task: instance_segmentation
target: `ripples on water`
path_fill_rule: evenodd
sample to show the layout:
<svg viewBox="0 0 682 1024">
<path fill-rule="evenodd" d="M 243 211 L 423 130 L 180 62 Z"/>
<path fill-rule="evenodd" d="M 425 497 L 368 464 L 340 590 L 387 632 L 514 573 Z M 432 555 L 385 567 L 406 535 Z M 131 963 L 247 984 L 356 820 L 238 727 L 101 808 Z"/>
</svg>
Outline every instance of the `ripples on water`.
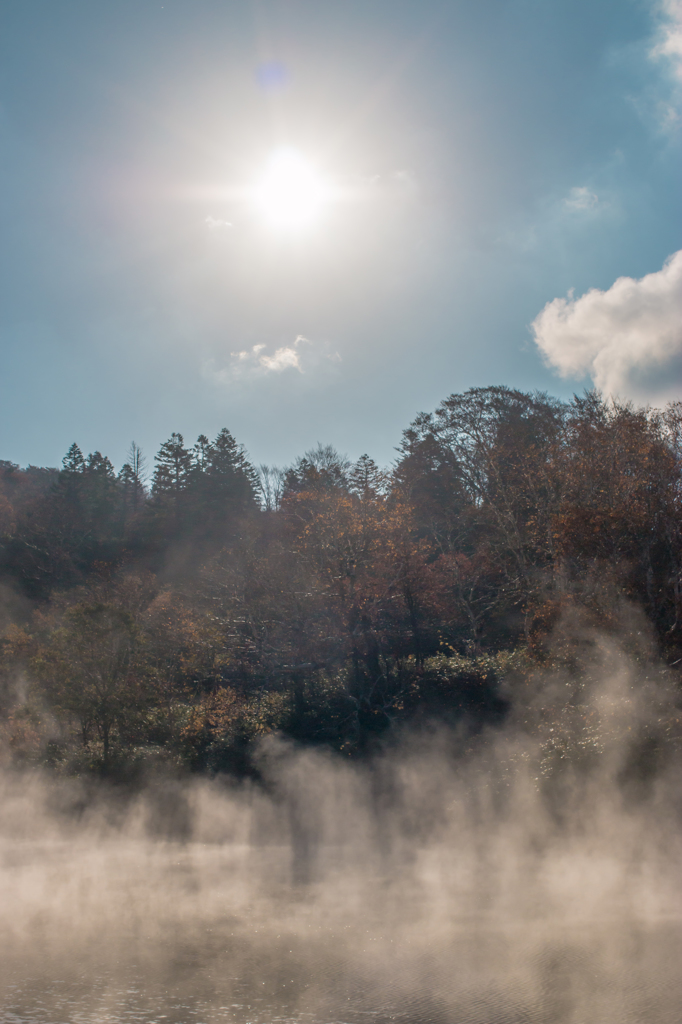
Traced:
<svg viewBox="0 0 682 1024">
<path fill-rule="evenodd" d="M 524 900 L 525 919 L 510 920 L 494 893 L 466 891 L 474 876 L 461 871 L 455 888 L 443 877 L 456 863 L 440 853 L 436 863 L 423 865 L 421 878 L 413 861 L 400 884 L 338 873 L 307 885 L 290 886 L 283 880 L 291 853 L 289 849 L 263 851 L 187 843 L 109 842 L 95 850 L 83 845 L 5 850 L 5 885 L 14 877 L 14 897 L 4 901 L 6 913 L 23 909 L 24 920 L 5 919 L 1 966 L 4 1024 L 76 1022 L 178 1024 L 299 1022 L 305 1024 L 405 1022 L 411 1024 L 680 1024 L 682 1001 L 682 928 L 658 903 L 655 918 L 637 917 L 620 883 L 592 919 L 581 901 L 575 910 Z"/>
<path fill-rule="evenodd" d="M 682 932 L 678 926 L 662 925 L 645 928 L 633 921 L 617 926 L 565 929 L 561 937 L 545 938 L 531 928 L 483 933 L 475 927 L 441 948 L 411 952 L 408 944 L 387 957 L 376 975 L 372 965 L 344 956 L 345 937 L 330 930 L 305 940 L 290 941 L 273 956 L 241 940 L 234 949 L 228 934 L 172 949 L 172 940 L 152 950 L 163 962 L 152 965 L 133 956 L 106 967 L 92 958 L 50 957 L 34 965 L 30 975 L 5 967 L 5 995 L 2 1019 L 6 1024 L 73 1022 L 143 1022 L 147 1024 L 209 1024 L 213 1022 L 298 1022 L 310 1024 L 389 1022 L 448 1024 L 564 1024 L 616 1024 L 679 1024 L 682 1001 Z M 333 952 L 335 939 L 341 940 L 338 955 Z M 409 987 L 404 984 L 403 971 L 410 979 Z"/>
</svg>

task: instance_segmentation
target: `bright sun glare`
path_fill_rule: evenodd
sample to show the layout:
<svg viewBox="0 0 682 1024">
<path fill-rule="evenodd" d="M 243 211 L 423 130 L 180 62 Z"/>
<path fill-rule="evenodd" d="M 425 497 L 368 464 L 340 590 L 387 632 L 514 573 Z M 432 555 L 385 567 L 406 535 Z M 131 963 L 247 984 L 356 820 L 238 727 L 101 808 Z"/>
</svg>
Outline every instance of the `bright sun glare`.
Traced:
<svg viewBox="0 0 682 1024">
<path fill-rule="evenodd" d="M 285 149 L 273 155 L 266 171 L 254 190 L 254 199 L 256 207 L 266 222 L 275 227 L 284 228 L 297 228 L 304 227 L 312 223 L 329 197 L 329 191 L 313 167 L 292 149 Z"/>
</svg>

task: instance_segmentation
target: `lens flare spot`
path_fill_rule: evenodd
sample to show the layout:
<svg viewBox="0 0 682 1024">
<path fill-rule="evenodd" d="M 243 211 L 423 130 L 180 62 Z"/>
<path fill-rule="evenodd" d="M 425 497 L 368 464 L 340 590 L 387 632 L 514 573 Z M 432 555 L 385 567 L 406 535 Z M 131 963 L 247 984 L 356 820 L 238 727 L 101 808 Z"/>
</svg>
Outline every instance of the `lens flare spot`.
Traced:
<svg viewBox="0 0 682 1024">
<path fill-rule="evenodd" d="M 264 174 L 254 189 L 254 202 L 259 213 L 268 224 L 280 228 L 302 228 L 313 222 L 329 197 L 329 190 L 314 168 L 294 150 L 286 149 L 274 153 Z"/>
</svg>

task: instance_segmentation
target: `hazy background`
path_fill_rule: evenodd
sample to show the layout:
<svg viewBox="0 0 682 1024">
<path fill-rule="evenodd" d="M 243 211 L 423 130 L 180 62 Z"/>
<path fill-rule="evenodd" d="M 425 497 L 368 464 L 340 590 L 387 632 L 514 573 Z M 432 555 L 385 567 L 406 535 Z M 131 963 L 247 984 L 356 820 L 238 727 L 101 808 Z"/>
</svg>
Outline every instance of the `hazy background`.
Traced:
<svg viewBox="0 0 682 1024">
<path fill-rule="evenodd" d="M 528 326 L 551 300 L 592 288 L 609 289 L 618 277 L 655 274 L 680 246 L 679 119 L 680 4 L 637 0 L 483 0 L 479 3 L 429 0 L 212 2 L 208 0 L 118 0 L 113 4 L 59 0 L 4 0 L 0 14 L 0 228 L 2 239 L 0 346 L 0 456 L 22 463 L 57 464 L 72 440 L 121 462 L 132 437 L 151 455 L 173 429 L 192 439 L 227 425 L 256 461 L 286 462 L 318 440 L 388 462 L 409 419 L 453 391 L 494 382 L 566 395 L 595 379 L 641 398 L 676 397 L 682 342 L 671 336 L 665 358 L 646 370 L 647 350 L 661 338 L 649 324 L 634 358 L 638 377 L 595 370 L 591 359 L 566 358 L 553 320 L 538 341 L 563 378 L 544 365 Z M 275 146 L 293 145 L 355 199 L 330 207 L 311 232 L 295 238 L 279 237 L 258 224 L 233 190 L 254 181 Z M 267 365 L 280 349 L 293 349 L 296 359 Z M 279 61 L 277 75 L 263 75 L 262 67 Z"/>
</svg>

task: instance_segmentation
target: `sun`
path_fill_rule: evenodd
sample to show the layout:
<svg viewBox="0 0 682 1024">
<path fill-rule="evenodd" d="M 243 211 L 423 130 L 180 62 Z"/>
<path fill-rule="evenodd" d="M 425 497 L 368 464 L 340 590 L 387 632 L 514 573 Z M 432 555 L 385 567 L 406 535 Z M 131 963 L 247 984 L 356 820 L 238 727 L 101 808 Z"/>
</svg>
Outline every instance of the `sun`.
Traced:
<svg viewBox="0 0 682 1024">
<path fill-rule="evenodd" d="M 291 229 L 303 228 L 313 223 L 330 196 L 328 188 L 313 166 L 293 149 L 282 149 L 273 154 L 265 172 L 253 190 L 253 198 L 255 206 L 263 220 L 272 227 Z"/>
</svg>

